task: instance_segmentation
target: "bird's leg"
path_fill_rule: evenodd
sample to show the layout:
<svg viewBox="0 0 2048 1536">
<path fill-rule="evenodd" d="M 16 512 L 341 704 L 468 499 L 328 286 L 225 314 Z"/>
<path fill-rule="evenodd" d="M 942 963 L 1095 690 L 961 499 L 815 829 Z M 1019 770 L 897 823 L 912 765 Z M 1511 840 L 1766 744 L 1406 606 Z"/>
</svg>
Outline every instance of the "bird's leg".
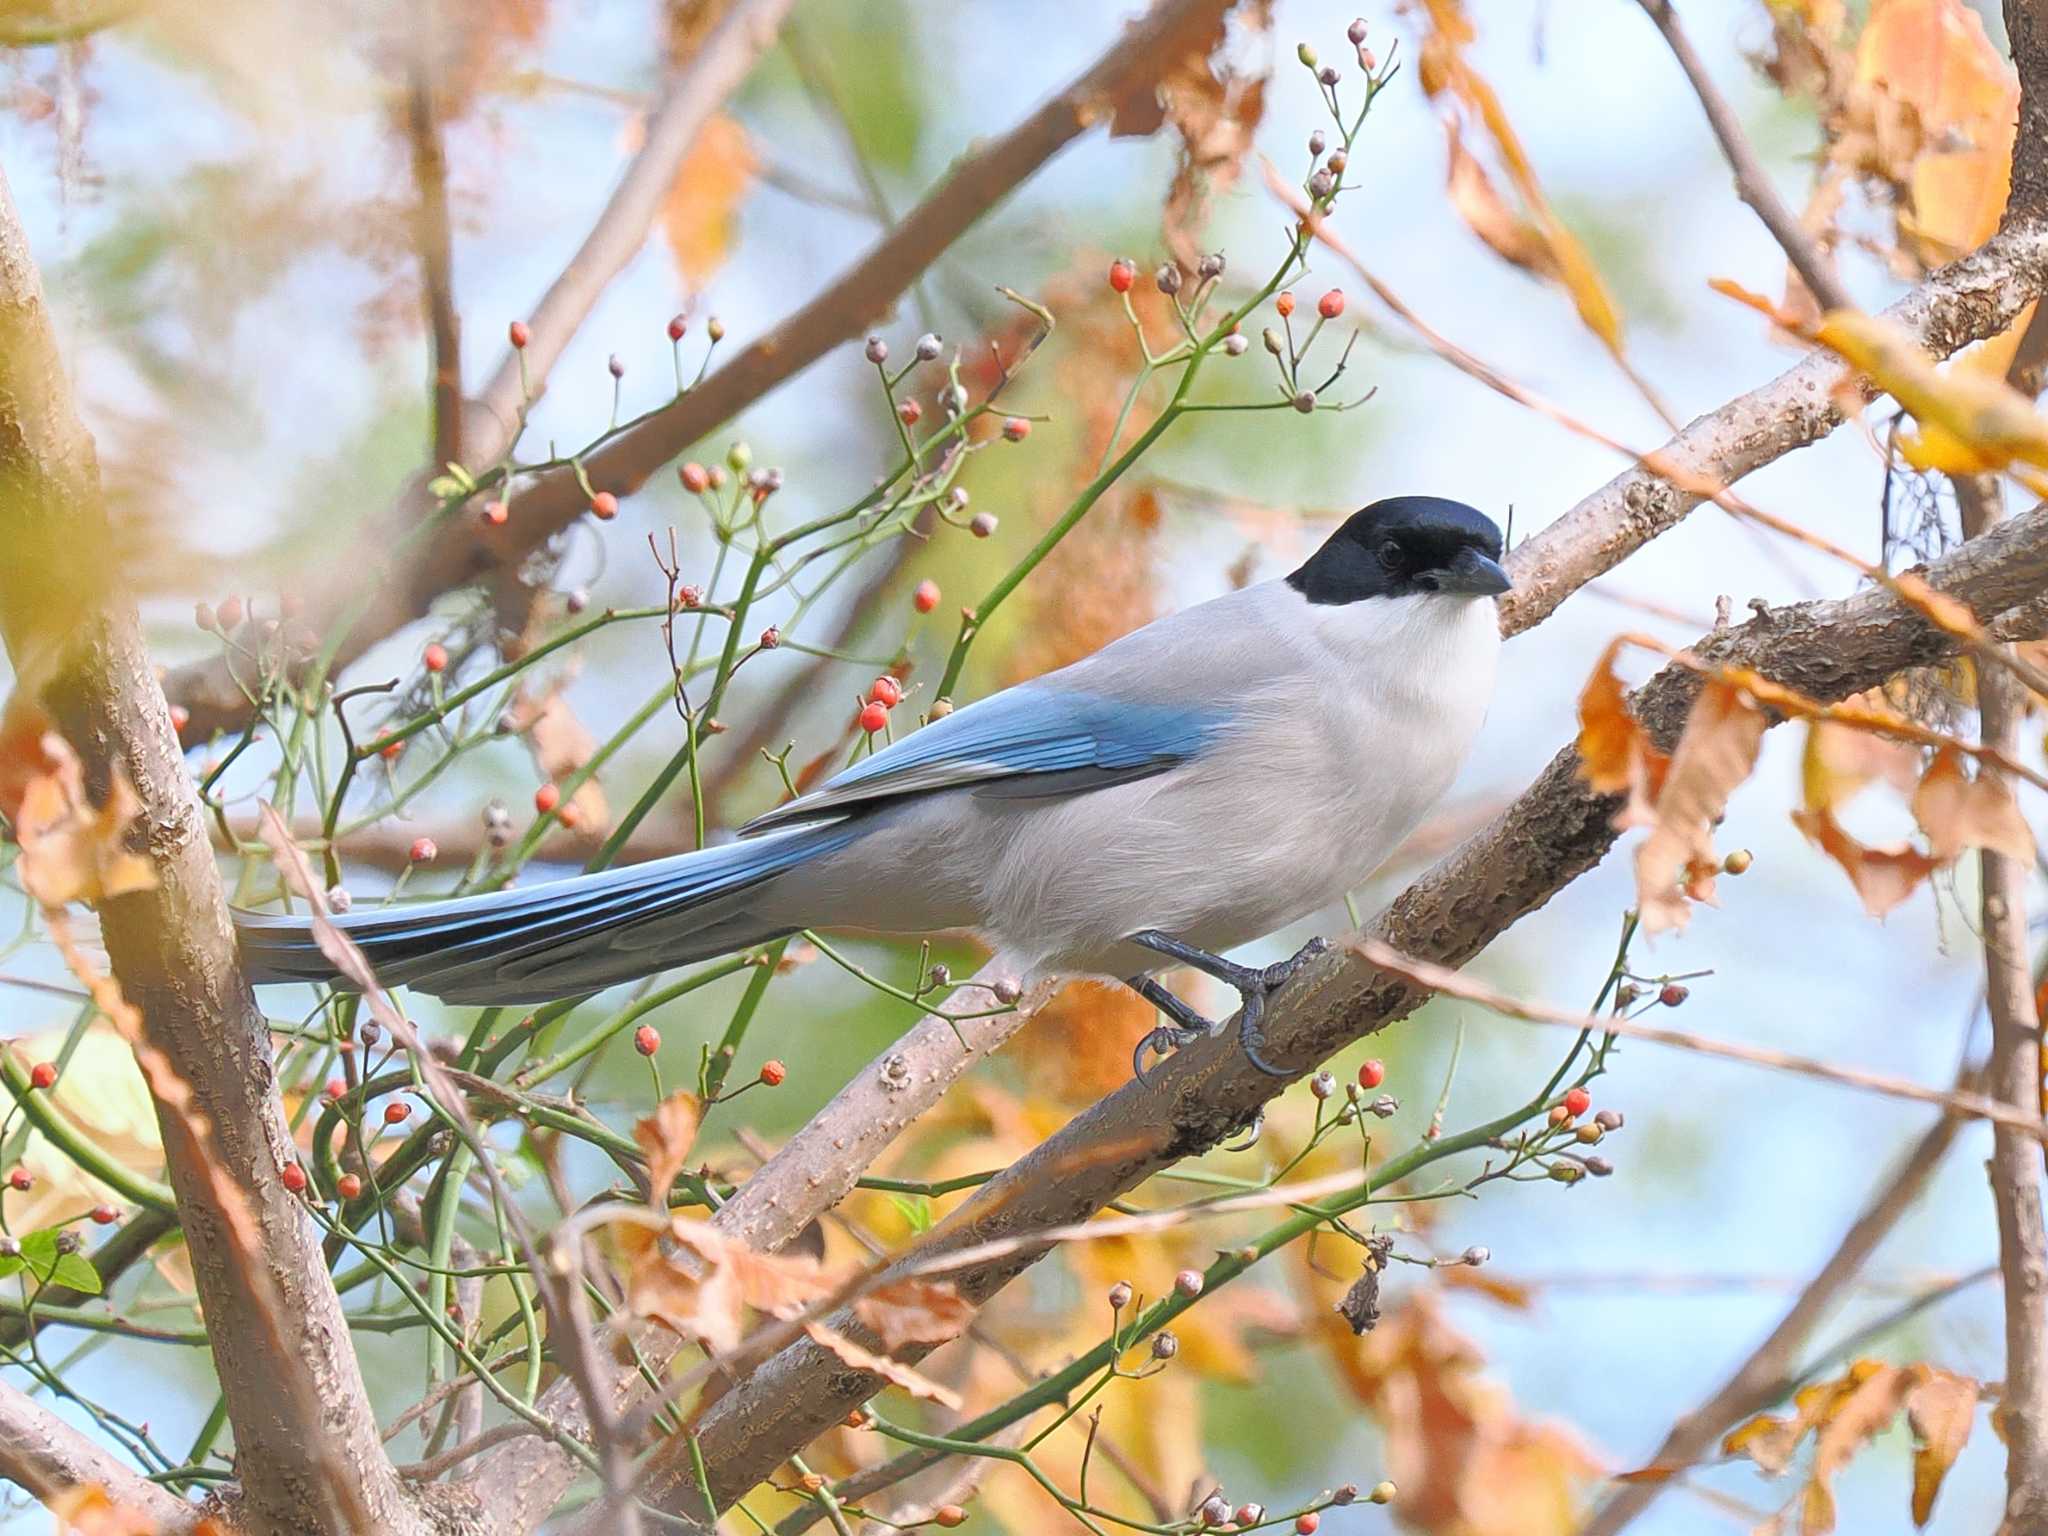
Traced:
<svg viewBox="0 0 2048 1536">
<path fill-rule="evenodd" d="M 1264 1042 L 1262 1024 L 1265 1001 L 1270 994 L 1285 984 L 1301 966 L 1327 950 L 1327 943 L 1315 937 L 1291 958 L 1262 968 L 1243 966 L 1152 929 L 1132 934 L 1128 940 L 1212 976 L 1239 991 L 1241 1002 L 1239 1041 L 1249 1061 L 1262 1072 L 1274 1076 L 1287 1076 L 1285 1070 L 1272 1066 L 1259 1054 Z M 1146 1038 L 1148 1046 L 1162 1030 Z M 1174 1044 L 1187 1043 L 1184 1037 Z"/>
<path fill-rule="evenodd" d="M 1146 1056 L 1155 1052 L 1162 1057 L 1194 1040 L 1214 1034 L 1218 1027 L 1153 978 L 1141 975 L 1127 979 L 1127 985 L 1175 1022 L 1157 1027 L 1142 1038 L 1135 1049 L 1133 1059 L 1134 1074 L 1142 1084 L 1147 1082 Z"/>
</svg>

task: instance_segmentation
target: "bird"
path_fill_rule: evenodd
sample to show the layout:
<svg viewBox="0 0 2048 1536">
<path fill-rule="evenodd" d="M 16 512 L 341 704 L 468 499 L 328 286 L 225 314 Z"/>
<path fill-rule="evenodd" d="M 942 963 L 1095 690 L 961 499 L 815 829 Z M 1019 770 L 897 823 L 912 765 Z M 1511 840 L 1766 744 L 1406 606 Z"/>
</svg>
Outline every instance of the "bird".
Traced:
<svg viewBox="0 0 2048 1536">
<path fill-rule="evenodd" d="M 1285 1075 L 1262 1055 L 1265 1000 L 1323 946 L 1318 939 L 1277 965 L 1244 966 L 1225 954 L 1334 905 L 1364 881 L 1427 815 L 1465 761 L 1493 693 L 1500 639 L 1495 599 L 1510 588 L 1498 525 L 1476 508 L 1444 497 L 1404 495 L 1378 500 L 1349 516 L 1297 569 L 1158 618 L 1077 662 L 946 713 L 740 828 L 734 840 L 643 863 L 527 887 L 352 911 L 335 917 L 385 985 L 402 984 L 454 1004 L 527 1005 L 573 997 L 808 930 L 913 935 L 968 931 L 991 951 L 975 981 L 1008 1003 L 1042 982 L 1092 978 L 1128 984 L 1167 1018 L 1137 1044 L 1133 1070 L 1220 1028 L 1164 987 L 1160 974 L 1186 964 L 1239 992 L 1239 1045 L 1261 1071 Z M 344 982 L 319 946 L 309 916 L 236 912 L 240 946 L 252 982 Z"/>
</svg>

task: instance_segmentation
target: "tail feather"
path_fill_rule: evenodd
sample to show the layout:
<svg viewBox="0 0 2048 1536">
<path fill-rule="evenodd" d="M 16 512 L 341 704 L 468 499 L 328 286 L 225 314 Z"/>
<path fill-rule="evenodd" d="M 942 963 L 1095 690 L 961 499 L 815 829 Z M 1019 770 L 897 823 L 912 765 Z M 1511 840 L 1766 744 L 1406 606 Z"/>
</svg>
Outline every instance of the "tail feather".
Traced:
<svg viewBox="0 0 2048 1536">
<path fill-rule="evenodd" d="M 334 920 L 359 946 L 382 983 L 406 985 L 452 1002 L 526 1005 L 591 992 L 677 964 L 720 954 L 796 931 L 748 910 L 763 883 L 851 842 L 862 830 L 851 821 L 810 825 L 642 864 L 532 887 L 345 914 Z M 335 982 L 340 979 L 315 942 L 308 917 L 235 912 L 242 957 L 253 982 Z"/>
</svg>

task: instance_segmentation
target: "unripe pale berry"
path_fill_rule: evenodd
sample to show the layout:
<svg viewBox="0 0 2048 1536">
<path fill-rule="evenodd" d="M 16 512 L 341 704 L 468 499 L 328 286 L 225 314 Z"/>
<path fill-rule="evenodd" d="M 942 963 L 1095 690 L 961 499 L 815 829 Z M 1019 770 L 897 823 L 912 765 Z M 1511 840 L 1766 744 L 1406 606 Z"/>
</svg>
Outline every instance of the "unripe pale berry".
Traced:
<svg viewBox="0 0 2048 1536">
<path fill-rule="evenodd" d="M 1469 1266 L 1478 1267 L 1483 1266 L 1490 1258 L 1490 1250 L 1483 1246 L 1474 1245 L 1465 1250 L 1461 1258 L 1463 1263 Z"/>
<path fill-rule="evenodd" d="M 708 320 L 706 326 L 706 333 L 708 337 L 714 344 L 721 341 L 726 333 L 726 328 L 719 317 L 713 315 Z"/>
<path fill-rule="evenodd" d="M 1311 197 L 1319 201 L 1329 197 L 1335 191 L 1337 184 L 1335 176 L 1328 167 L 1316 169 L 1309 178 L 1308 187 Z"/>
<path fill-rule="evenodd" d="M 886 363 L 889 355 L 889 349 L 885 340 L 880 335 L 870 335 L 866 341 L 864 353 L 868 361 L 878 366 Z"/>
<path fill-rule="evenodd" d="M 295 1194 L 303 1192 L 308 1185 L 308 1176 L 303 1166 L 296 1162 L 285 1164 L 280 1173 L 280 1180 L 286 1189 Z"/>
<path fill-rule="evenodd" d="M 1179 1343 L 1176 1335 L 1169 1331 L 1162 1331 L 1153 1338 L 1150 1353 L 1156 1360 L 1169 1360 L 1175 1357 L 1179 1350 Z"/>
<path fill-rule="evenodd" d="M 1133 263 L 1124 259 L 1119 259 L 1112 262 L 1108 272 L 1108 280 L 1112 290 L 1120 294 L 1129 292 L 1134 284 L 1136 276 L 1136 269 Z"/>
<path fill-rule="evenodd" d="M 1118 1281 L 1108 1291 L 1108 1300 L 1114 1311 L 1120 1311 L 1131 1304 L 1134 1293 L 1128 1282 Z"/>
<path fill-rule="evenodd" d="M 1168 262 L 1161 265 L 1156 271 L 1154 281 L 1159 291 L 1169 296 L 1177 294 L 1183 286 L 1183 274 L 1175 262 Z"/>
<path fill-rule="evenodd" d="M 1749 850 L 1739 849 L 1729 853 L 1724 860 L 1722 867 L 1724 872 L 1732 876 L 1741 876 L 1752 866 L 1753 856 Z"/>
<path fill-rule="evenodd" d="M 871 735 L 885 729 L 889 718 L 888 707 L 878 702 L 870 702 L 862 707 L 858 717 L 858 724 L 861 730 Z"/>
<path fill-rule="evenodd" d="M 1229 1520 L 1231 1512 L 1228 1502 L 1220 1492 L 1211 1495 L 1201 1503 L 1196 1514 L 1203 1524 L 1213 1526 L 1221 1525 Z"/>
<path fill-rule="evenodd" d="M 406 1120 L 410 1113 L 410 1106 L 401 1100 L 393 1100 L 386 1104 L 383 1111 L 383 1119 L 387 1125 L 397 1125 Z"/>
<path fill-rule="evenodd" d="M 1314 49 L 1306 41 L 1297 45 L 1297 59 L 1303 66 L 1312 70 L 1316 68 L 1318 63 L 1318 57 Z"/>
<path fill-rule="evenodd" d="M 450 660 L 446 648 L 438 643 L 430 643 L 423 651 L 423 664 L 428 672 L 437 673 L 444 672 Z"/>
<path fill-rule="evenodd" d="M 751 445 L 742 440 L 736 440 L 729 446 L 726 458 L 726 465 L 734 473 L 744 474 L 753 465 Z"/>
<path fill-rule="evenodd" d="M 1226 258 L 1221 252 L 1213 252 L 1204 255 L 1200 260 L 1197 270 L 1199 278 L 1208 280 L 1220 277 L 1226 268 Z"/>
<path fill-rule="evenodd" d="M 915 345 L 915 355 L 921 361 L 932 361 L 939 357 L 943 348 L 942 340 L 937 334 L 928 332 L 919 337 Z"/>
<path fill-rule="evenodd" d="M 1312 1095 L 1320 1101 L 1328 1101 L 1336 1092 L 1336 1078 L 1327 1071 L 1319 1071 L 1312 1078 L 1309 1085 Z"/>
<path fill-rule="evenodd" d="M 1589 1145 L 1597 1144 L 1604 1138 L 1605 1130 L 1595 1122 L 1589 1122 L 1579 1126 L 1575 1134 L 1578 1142 Z"/>
<path fill-rule="evenodd" d="M 616 516 L 618 509 L 618 498 L 610 491 L 598 491 L 590 498 L 590 511 L 600 520 L 608 521 Z"/>
<path fill-rule="evenodd" d="M 201 602 L 195 605 L 194 616 L 196 626 L 203 631 L 211 632 L 217 628 L 218 619 L 211 605 Z"/>
<path fill-rule="evenodd" d="M 950 699 L 942 697 L 933 701 L 929 711 L 928 718 L 934 720 L 944 718 L 953 713 L 955 707 Z"/>
<path fill-rule="evenodd" d="M 940 600 L 941 594 L 937 584 L 928 579 L 919 583 L 913 593 L 912 602 L 917 612 L 927 614 L 935 610 Z"/>
<path fill-rule="evenodd" d="M 875 679 L 868 692 L 867 702 L 880 704 L 887 708 L 893 708 L 903 700 L 904 692 L 901 684 L 894 676 L 884 675 Z"/>
<path fill-rule="evenodd" d="M 1584 1165 L 1586 1172 L 1593 1177 L 1603 1178 L 1611 1175 L 1614 1167 L 1609 1160 L 1601 1156 L 1595 1155 L 1585 1158 Z"/>
<path fill-rule="evenodd" d="M 1378 1088 L 1385 1080 L 1386 1072 L 1383 1062 L 1376 1058 L 1361 1064 L 1358 1074 L 1358 1080 L 1361 1087 L 1369 1090 Z"/>
<path fill-rule="evenodd" d="M 1372 1503 L 1382 1505 L 1389 1503 L 1396 1497 L 1397 1489 L 1393 1482 L 1384 1480 L 1375 1485 L 1368 1496 Z"/>
<path fill-rule="evenodd" d="M 1345 296 L 1340 289 L 1331 289 L 1318 300 L 1318 313 L 1324 320 L 1334 320 L 1343 314 L 1346 302 Z"/>
<path fill-rule="evenodd" d="M 1242 1529 L 1258 1525 L 1264 1521 L 1264 1506 L 1256 1502 L 1247 1502 L 1236 1509 L 1233 1514 L 1233 1522 Z"/>
<path fill-rule="evenodd" d="M 240 626 L 245 616 L 245 605 L 240 597 L 231 595 L 220 603 L 217 612 L 219 625 L 222 630 L 232 630 Z"/>
<path fill-rule="evenodd" d="M 344 1174 L 337 1180 L 336 1189 L 341 1198 L 348 1201 L 353 1201 L 360 1197 L 363 1189 L 363 1183 L 360 1176 L 352 1172 Z"/>
<path fill-rule="evenodd" d="M 1317 398 L 1313 390 L 1303 390 L 1294 396 L 1291 403 L 1298 412 L 1305 414 L 1311 413 L 1316 409 Z"/>
<path fill-rule="evenodd" d="M 694 461 L 689 461 L 682 465 L 678 472 L 680 481 L 686 490 L 692 493 L 700 493 L 707 489 L 711 483 L 709 473 L 703 465 Z"/>
<path fill-rule="evenodd" d="M 1327 141 L 1323 130 L 1317 129 L 1310 134 L 1308 141 L 1308 147 L 1312 156 L 1320 157 L 1324 151 Z"/>
<path fill-rule="evenodd" d="M 58 1076 L 57 1066 L 53 1063 L 46 1060 L 35 1064 L 30 1072 L 30 1079 L 33 1089 L 47 1090 L 55 1086 Z"/>
<path fill-rule="evenodd" d="M 558 786 L 550 782 L 542 784 L 536 791 L 534 797 L 534 805 L 537 812 L 544 815 L 556 810 L 562 800 Z"/>
<path fill-rule="evenodd" d="M 771 1059 L 763 1063 L 758 1075 L 760 1082 L 769 1087 L 779 1086 L 787 1077 L 787 1068 L 779 1059 Z"/>
<path fill-rule="evenodd" d="M 513 320 L 508 327 L 508 338 L 512 348 L 524 350 L 530 340 L 530 330 L 524 321 Z"/>
<path fill-rule="evenodd" d="M 1180 1271 L 1175 1277 L 1175 1290 L 1179 1295 L 1191 1299 L 1200 1295 L 1204 1287 L 1205 1279 L 1201 1271 L 1191 1268 Z"/>
<path fill-rule="evenodd" d="M 1341 77 L 1339 72 L 1335 66 L 1322 66 L 1318 73 L 1319 82 L 1324 85 L 1334 87 L 1339 83 Z"/>
<path fill-rule="evenodd" d="M 1615 1132 L 1623 1127 L 1625 1120 L 1623 1112 L 1610 1108 L 1603 1108 L 1594 1117 L 1594 1122 L 1607 1132 Z"/>
<path fill-rule="evenodd" d="M 622 359 L 616 354 L 611 354 L 608 360 L 608 371 L 615 380 L 622 379 L 625 372 L 625 366 Z"/>
<path fill-rule="evenodd" d="M 651 1057 L 659 1051 L 661 1044 L 661 1036 L 658 1030 L 652 1026 L 643 1024 L 636 1029 L 634 1036 L 634 1049 L 644 1057 Z"/>
<path fill-rule="evenodd" d="M 1360 18 L 1352 21 L 1347 29 L 1346 38 L 1355 46 L 1363 43 L 1368 33 L 1367 23 L 1364 19 Z"/>
<path fill-rule="evenodd" d="M 1247 338 L 1241 334 L 1234 334 L 1225 338 L 1223 345 L 1223 349 L 1228 356 L 1235 357 L 1241 356 L 1247 351 L 1249 343 Z"/>
<path fill-rule="evenodd" d="M 993 535 L 998 529 L 999 521 L 995 515 L 987 512 L 977 513 L 970 521 L 969 530 L 973 536 L 984 539 Z"/>
</svg>

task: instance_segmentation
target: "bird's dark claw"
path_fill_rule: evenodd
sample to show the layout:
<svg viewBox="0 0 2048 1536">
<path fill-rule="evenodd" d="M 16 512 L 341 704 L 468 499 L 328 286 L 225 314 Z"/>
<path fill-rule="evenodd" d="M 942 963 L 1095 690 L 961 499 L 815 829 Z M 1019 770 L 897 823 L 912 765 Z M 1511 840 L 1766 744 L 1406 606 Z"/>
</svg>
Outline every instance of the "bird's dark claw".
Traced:
<svg viewBox="0 0 2048 1536">
<path fill-rule="evenodd" d="M 1211 1031 L 1170 1025 L 1160 1025 L 1142 1037 L 1134 1051 L 1133 1062 L 1134 1075 L 1142 1086 L 1151 1087 L 1147 1057 L 1155 1053 L 1162 1058 L 1197 1039 L 1204 1038 Z"/>
<path fill-rule="evenodd" d="M 1244 967 L 1151 929 L 1131 936 L 1131 941 L 1193 967 L 1237 989 L 1241 999 L 1239 1044 L 1250 1063 L 1264 1074 L 1277 1077 L 1288 1076 L 1287 1070 L 1273 1065 L 1261 1055 L 1265 1040 L 1262 1025 L 1266 997 L 1289 981 L 1300 968 L 1328 950 L 1327 942 L 1314 937 L 1290 958 L 1262 968 Z M 1131 985 L 1185 1024 L 1206 1022 L 1148 978 L 1138 978 Z M 1176 1045 L 1188 1043 L 1199 1031 L 1186 1027 L 1174 1032 L 1163 1027 L 1145 1038 L 1139 1048 L 1138 1061 L 1161 1035 L 1177 1033 Z"/>
</svg>

